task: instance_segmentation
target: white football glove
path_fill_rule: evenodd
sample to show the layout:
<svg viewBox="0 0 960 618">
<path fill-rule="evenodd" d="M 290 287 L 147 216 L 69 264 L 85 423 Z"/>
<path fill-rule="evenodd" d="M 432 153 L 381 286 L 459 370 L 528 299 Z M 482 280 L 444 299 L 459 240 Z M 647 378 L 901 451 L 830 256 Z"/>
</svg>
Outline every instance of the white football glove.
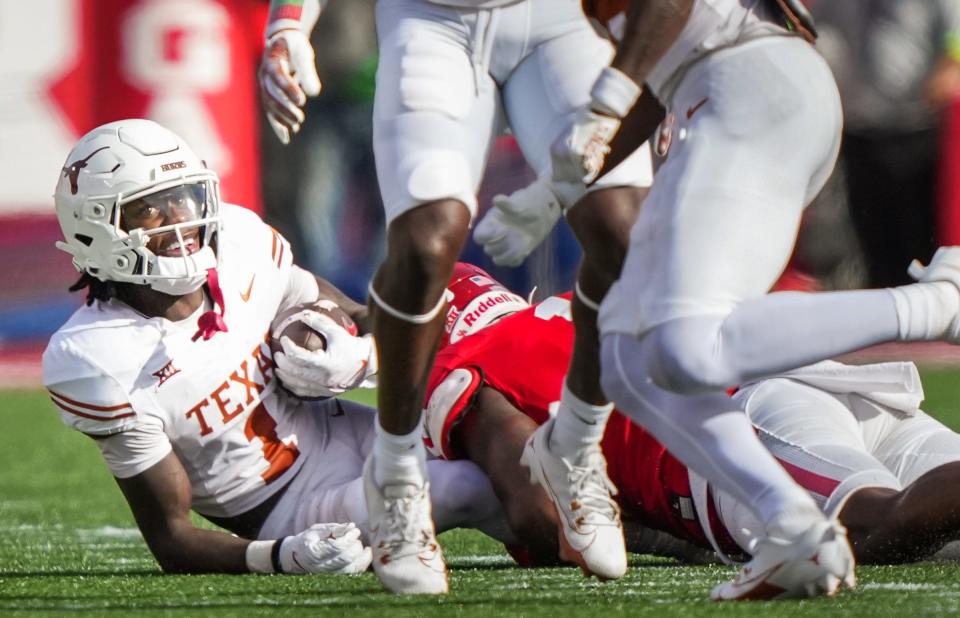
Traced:
<svg viewBox="0 0 960 618">
<path fill-rule="evenodd" d="M 343 574 L 356 574 L 365 572 L 372 562 L 372 553 L 370 547 L 364 547 L 360 539 L 361 531 L 352 523 L 318 523 L 296 535 L 283 539 L 277 556 L 282 573 L 291 574 L 316 573 Z"/>
<path fill-rule="evenodd" d="M 286 336 L 281 337 L 280 342 L 283 352 L 277 352 L 274 357 L 276 367 L 275 374 L 287 389 L 299 397 L 310 398 L 335 396 L 358 387 L 374 387 L 378 365 L 376 349 L 372 335 L 356 336 L 351 334 L 339 324 L 326 315 L 313 311 L 304 311 L 297 315 L 299 320 L 322 335 L 326 341 L 326 349 L 311 351 L 299 346 Z"/>
<path fill-rule="evenodd" d="M 529 185 L 508 195 L 496 195 L 493 199 L 493 206 L 478 223 L 473 234 L 474 239 L 492 259 L 495 265 L 517 267 L 550 233 L 563 211 L 563 206 L 555 193 L 551 188 L 548 179 L 538 178 Z"/>
<path fill-rule="evenodd" d="M 322 87 L 316 69 L 314 51 L 306 34 L 298 29 L 284 29 L 276 32 L 267 39 L 259 71 L 260 94 L 268 121 L 282 143 L 288 144 L 292 135 L 298 133 L 306 117 L 302 109 L 308 97 L 317 96 Z"/>
<path fill-rule="evenodd" d="M 571 126 L 557 137 L 551 146 L 551 155 L 554 182 L 582 182 L 587 185 L 595 180 L 603 167 L 606 155 L 610 152 L 610 142 L 618 131 L 622 118 L 628 113 L 641 93 L 641 88 L 623 73 L 607 66 L 601 73 L 591 91 L 591 104 L 577 113 Z"/>
</svg>

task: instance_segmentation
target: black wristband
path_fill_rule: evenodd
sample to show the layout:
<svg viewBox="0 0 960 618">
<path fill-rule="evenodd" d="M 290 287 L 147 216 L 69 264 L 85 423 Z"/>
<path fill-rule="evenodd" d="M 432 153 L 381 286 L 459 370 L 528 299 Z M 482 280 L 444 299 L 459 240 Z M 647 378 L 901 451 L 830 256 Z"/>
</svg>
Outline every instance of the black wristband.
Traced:
<svg viewBox="0 0 960 618">
<path fill-rule="evenodd" d="M 275 573 L 284 573 L 280 560 L 280 552 L 283 542 L 290 537 L 285 537 L 275 541 L 271 551 L 271 563 Z"/>
</svg>

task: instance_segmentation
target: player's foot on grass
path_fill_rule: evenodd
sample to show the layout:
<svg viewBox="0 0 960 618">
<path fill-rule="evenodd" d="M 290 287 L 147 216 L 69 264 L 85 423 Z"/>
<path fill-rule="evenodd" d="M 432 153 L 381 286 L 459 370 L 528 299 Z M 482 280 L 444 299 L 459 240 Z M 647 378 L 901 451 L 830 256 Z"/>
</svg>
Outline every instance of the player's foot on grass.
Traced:
<svg viewBox="0 0 960 618">
<path fill-rule="evenodd" d="M 373 567 L 383 585 L 392 592 L 403 594 L 442 594 L 448 592 L 448 575 L 441 549 L 435 537 L 435 530 L 431 515 L 431 507 L 428 481 L 421 487 L 410 484 L 387 485 L 382 488 L 378 487 L 373 478 L 373 461 L 371 456 L 366 462 L 363 472 L 363 484 L 370 526 L 370 542 L 373 553 Z"/>
<path fill-rule="evenodd" d="M 529 468 L 532 482 L 543 486 L 557 510 L 559 525 L 560 558 L 579 565 L 586 575 L 594 575 L 603 580 L 619 578 L 626 572 L 627 565 L 624 536 L 618 507 L 611 497 L 617 491 L 606 474 L 605 460 L 598 447 L 584 453 L 574 462 L 553 455 L 547 447 L 554 420 L 551 419 L 535 431 L 526 444 L 521 459 L 521 464 Z"/>
<path fill-rule="evenodd" d="M 720 584 L 712 590 L 711 597 L 715 601 L 738 600 L 774 600 L 835 595 L 843 585 L 852 589 L 855 585 L 854 558 L 843 526 L 834 520 L 823 520 L 815 524 L 799 535 L 792 538 L 778 538 L 772 535 L 757 541 L 751 551 L 753 558 L 741 570 L 733 581 Z"/>
</svg>

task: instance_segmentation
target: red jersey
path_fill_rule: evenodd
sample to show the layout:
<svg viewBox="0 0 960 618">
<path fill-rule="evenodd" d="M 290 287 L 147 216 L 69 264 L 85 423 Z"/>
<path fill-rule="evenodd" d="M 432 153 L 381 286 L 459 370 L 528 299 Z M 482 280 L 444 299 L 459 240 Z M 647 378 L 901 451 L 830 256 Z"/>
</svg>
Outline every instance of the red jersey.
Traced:
<svg viewBox="0 0 960 618">
<path fill-rule="evenodd" d="M 438 353 L 428 384 L 428 444 L 434 452 L 453 459 L 460 456 L 449 448 L 448 433 L 481 386 L 486 385 L 498 390 L 516 407 L 540 425 L 556 410 L 573 346 L 574 330 L 570 317 L 570 293 L 549 298 L 539 304 L 512 315 L 448 346 Z M 625 518 L 707 548 L 712 548 L 698 521 L 691 494 L 688 470 L 652 436 L 615 410 L 608 423 L 601 446 L 608 463 L 608 474 L 619 490 L 617 497 Z M 446 398 L 450 405 L 432 406 L 431 397 L 451 374 L 466 369 L 472 377 L 461 380 L 454 396 Z M 717 540 L 731 550 L 722 526 L 714 523 Z M 442 418 L 429 419 L 438 412 L 443 407 Z M 710 513 L 711 522 L 715 522 L 715 515 Z"/>
</svg>

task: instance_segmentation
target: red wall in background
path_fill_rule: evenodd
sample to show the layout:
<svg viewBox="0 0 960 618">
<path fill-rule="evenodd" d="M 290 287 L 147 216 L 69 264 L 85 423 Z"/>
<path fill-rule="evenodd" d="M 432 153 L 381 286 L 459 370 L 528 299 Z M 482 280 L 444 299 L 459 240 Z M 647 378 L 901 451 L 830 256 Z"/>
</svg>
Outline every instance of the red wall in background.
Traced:
<svg viewBox="0 0 960 618">
<path fill-rule="evenodd" d="M 956 100 L 946 113 L 943 126 L 939 183 L 938 242 L 942 245 L 960 245 L 960 100 Z"/>
<path fill-rule="evenodd" d="M 80 44 L 74 64 L 49 86 L 49 95 L 56 101 L 78 137 L 95 126 L 126 117 L 148 117 L 179 133 L 220 176 L 224 200 L 261 210 L 258 151 L 258 113 L 255 74 L 261 48 L 267 3 L 261 0 L 80 0 L 79 24 Z"/>
</svg>

